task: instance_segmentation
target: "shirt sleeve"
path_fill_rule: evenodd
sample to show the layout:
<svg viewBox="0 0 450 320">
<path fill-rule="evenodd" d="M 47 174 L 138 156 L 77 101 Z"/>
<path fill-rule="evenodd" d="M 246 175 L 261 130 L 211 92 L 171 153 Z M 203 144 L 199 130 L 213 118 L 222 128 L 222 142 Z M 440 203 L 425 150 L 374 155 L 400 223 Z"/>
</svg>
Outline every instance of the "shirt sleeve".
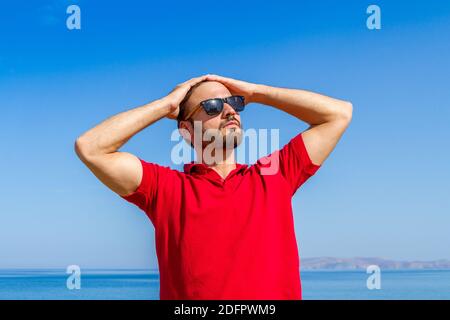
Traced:
<svg viewBox="0 0 450 320">
<path fill-rule="evenodd" d="M 293 195 L 299 187 L 304 183 L 313 175 L 314 175 L 321 166 L 314 164 L 310 158 L 303 139 L 302 133 L 299 133 L 298 135 L 291 139 L 289 143 L 284 146 L 280 151 L 279 156 L 279 161 L 280 171 L 291 187 L 292 191 Z"/>
<path fill-rule="evenodd" d="M 156 164 L 147 162 L 139 158 L 142 166 L 142 176 L 141 183 L 134 192 L 128 195 L 121 197 L 127 201 L 134 204 L 144 211 L 153 223 L 155 218 L 154 206 L 157 196 L 158 187 L 164 174 L 166 170 L 170 170 L 169 168 L 163 167 Z"/>
<path fill-rule="evenodd" d="M 261 174 L 269 174 L 267 175 L 280 174 L 285 179 L 289 186 L 291 191 L 291 195 L 294 195 L 299 188 L 304 183 L 313 175 L 314 175 L 321 166 L 314 164 L 310 158 L 303 140 L 303 135 L 300 133 L 293 138 L 282 148 L 265 157 L 261 158 L 258 162 L 261 169 Z"/>
</svg>

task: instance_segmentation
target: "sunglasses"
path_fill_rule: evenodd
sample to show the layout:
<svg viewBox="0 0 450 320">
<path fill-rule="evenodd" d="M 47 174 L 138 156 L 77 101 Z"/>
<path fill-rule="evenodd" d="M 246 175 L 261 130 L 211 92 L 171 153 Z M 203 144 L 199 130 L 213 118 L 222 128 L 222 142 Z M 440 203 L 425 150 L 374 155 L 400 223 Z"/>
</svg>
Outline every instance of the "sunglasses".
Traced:
<svg viewBox="0 0 450 320">
<path fill-rule="evenodd" d="M 213 116 L 217 115 L 221 113 L 224 107 L 224 103 L 229 104 L 236 112 L 240 112 L 244 110 L 245 106 L 245 100 L 243 96 L 232 96 L 225 98 L 214 98 L 202 101 L 199 105 L 192 110 L 185 118 L 186 121 L 193 115 L 202 107 L 208 115 Z"/>
</svg>

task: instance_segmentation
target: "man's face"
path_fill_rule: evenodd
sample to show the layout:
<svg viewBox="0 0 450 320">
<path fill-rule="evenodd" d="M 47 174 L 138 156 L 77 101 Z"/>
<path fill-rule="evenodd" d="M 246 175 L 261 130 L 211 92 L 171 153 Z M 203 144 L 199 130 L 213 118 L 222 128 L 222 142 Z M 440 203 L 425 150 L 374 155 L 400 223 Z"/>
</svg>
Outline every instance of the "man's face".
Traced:
<svg viewBox="0 0 450 320">
<path fill-rule="evenodd" d="M 214 116 L 208 115 L 201 106 L 189 119 L 193 122 L 201 122 L 203 136 L 205 131 L 214 132 L 221 135 L 225 148 L 227 139 L 232 139 L 235 141 L 231 144 L 234 149 L 242 141 L 242 128 L 240 115 L 227 103 L 225 103 L 222 112 Z M 207 81 L 201 83 L 193 89 L 192 93 L 185 105 L 185 116 L 193 110 L 197 108 L 202 101 L 214 98 L 224 98 L 229 97 L 232 95 L 228 89 L 221 83 L 213 81 Z M 191 137 L 191 141 L 194 141 L 194 129 L 193 124 L 189 121 L 182 121 L 179 127 L 189 131 Z M 235 121 L 238 125 L 231 125 L 225 126 L 231 121 Z M 204 141 L 202 145 L 205 146 L 209 144 L 209 141 Z"/>
</svg>

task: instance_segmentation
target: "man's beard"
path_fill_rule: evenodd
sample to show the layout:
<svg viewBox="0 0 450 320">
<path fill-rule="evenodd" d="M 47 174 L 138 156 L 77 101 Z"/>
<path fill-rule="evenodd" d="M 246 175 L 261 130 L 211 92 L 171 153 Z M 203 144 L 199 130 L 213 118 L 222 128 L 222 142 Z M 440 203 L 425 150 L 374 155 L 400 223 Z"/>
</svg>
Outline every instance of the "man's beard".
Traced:
<svg viewBox="0 0 450 320">
<path fill-rule="evenodd" d="M 222 134 L 222 129 L 218 129 L 216 133 L 212 135 L 210 140 L 202 140 L 202 148 L 203 150 L 212 143 L 216 144 L 216 135 L 217 133 L 217 138 L 220 139 L 217 143 L 216 148 L 221 148 L 228 151 L 232 150 L 238 147 L 242 143 L 243 137 L 243 130 L 240 128 L 229 128 L 231 129 L 226 129 L 225 134 Z M 202 138 L 204 135 L 207 130 L 202 130 Z"/>
</svg>

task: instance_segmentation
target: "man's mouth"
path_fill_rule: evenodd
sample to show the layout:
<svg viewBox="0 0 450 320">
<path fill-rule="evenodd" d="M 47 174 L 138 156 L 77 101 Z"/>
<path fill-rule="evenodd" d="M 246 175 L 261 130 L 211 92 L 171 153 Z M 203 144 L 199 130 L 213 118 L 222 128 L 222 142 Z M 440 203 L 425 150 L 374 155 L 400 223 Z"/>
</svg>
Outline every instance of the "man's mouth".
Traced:
<svg viewBox="0 0 450 320">
<path fill-rule="evenodd" d="M 224 127 L 235 126 L 239 127 L 239 125 L 237 121 L 231 121 L 227 122 L 224 126 Z"/>
</svg>

